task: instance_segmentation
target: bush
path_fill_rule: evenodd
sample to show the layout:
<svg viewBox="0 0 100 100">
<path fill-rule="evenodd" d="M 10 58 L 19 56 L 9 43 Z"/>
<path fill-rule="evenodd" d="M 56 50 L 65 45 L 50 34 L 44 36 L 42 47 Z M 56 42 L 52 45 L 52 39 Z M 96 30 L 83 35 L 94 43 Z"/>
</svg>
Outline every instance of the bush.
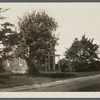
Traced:
<svg viewBox="0 0 100 100">
<path fill-rule="evenodd" d="M 81 64 L 77 63 L 76 65 L 74 65 L 75 70 L 78 71 L 82 72 L 83 71 L 100 71 L 100 61 L 94 61 L 96 62 L 88 63 Z"/>
<path fill-rule="evenodd" d="M 100 61 L 97 61 L 93 62 L 90 64 L 89 71 L 100 71 Z"/>
<path fill-rule="evenodd" d="M 89 69 L 90 65 L 88 64 L 82 64 L 75 66 L 75 70 L 79 72 L 89 71 Z"/>
<path fill-rule="evenodd" d="M 71 69 L 69 66 L 69 61 L 67 61 L 67 60 L 63 58 L 63 59 L 60 60 L 60 64 L 61 72 L 64 72 L 72 70 Z"/>
</svg>

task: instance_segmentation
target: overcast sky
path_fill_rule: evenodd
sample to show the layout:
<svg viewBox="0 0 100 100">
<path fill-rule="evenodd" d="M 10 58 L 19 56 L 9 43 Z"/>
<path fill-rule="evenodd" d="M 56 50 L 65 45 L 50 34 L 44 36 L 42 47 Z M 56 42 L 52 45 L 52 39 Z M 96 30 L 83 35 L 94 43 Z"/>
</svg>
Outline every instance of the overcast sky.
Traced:
<svg viewBox="0 0 100 100">
<path fill-rule="evenodd" d="M 59 26 L 56 32 L 56 34 L 59 34 L 59 42 L 58 40 L 59 45 L 56 48 L 56 53 L 61 55 L 61 59 L 62 58 L 65 51 L 65 48 L 69 48 L 71 45 L 73 41 L 76 37 L 80 39 L 82 35 L 86 34 L 87 37 L 91 38 L 95 38 L 94 43 L 100 44 L 100 3 L 0 3 L 0 8 L 10 8 L 12 9 L 4 13 L 1 14 L 9 18 L 6 20 L 10 20 L 12 23 L 16 24 L 18 20 L 17 21 L 17 17 L 22 17 L 24 13 L 30 11 L 35 10 L 39 11 L 39 10 L 43 11 L 45 10 L 47 14 L 54 18 L 58 23 Z"/>
</svg>

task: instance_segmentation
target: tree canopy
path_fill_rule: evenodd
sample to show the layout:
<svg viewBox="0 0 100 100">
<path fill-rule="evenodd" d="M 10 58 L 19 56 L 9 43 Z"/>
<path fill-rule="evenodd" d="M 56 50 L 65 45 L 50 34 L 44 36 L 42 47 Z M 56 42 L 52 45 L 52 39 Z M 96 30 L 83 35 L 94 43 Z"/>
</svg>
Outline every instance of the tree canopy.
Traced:
<svg viewBox="0 0 100 100">
<path fill-rule="evenodd" d="M 16 27 L 12 24 L 8 22 L 4 22 L 6 23 L 1 24 L 0 36 L 0 40 L 2 43 L 4 47 L 2 53 L 1 51 L 2 55 L 2 59 L 5 60 L 6 59 L 11 57 L 12 58 L 11 54 L 10 57 L 9 56 L 9 52 L 11 52 L 13 47 L 14 47 L 15 44 L 16 46 L 17 41 L 16 43 L 17 39 L 16 40 L 17 36 L 17 33 L 15 31 L 14 32 L 12 28 Z"/>
<path fill-rule="evenodd" d="M 12 47 L 14 46 L 16 42 L 17 34 L 15 31 L 15 25 L 10 23 L 11 22 L 3 22 L 5 23 L 0 23 L 0 41 L 2 45 L 3 43 L 3 50 L 4 51 L 0 52 L 0 56 L 2 56 L 2 59 L 5 60 L 7 58 L 9 57 L 7 57 L 9 52 L 12 51 Z M 0 8 L 0 20 L 4 20 L 8 17 L 2 16 L 2 12 L 3 13 L 7 11 L 11 9 L 9 8 L 6 9 Z"/>
<path fill-rule="evenodd" d="M 98 48 L 99 50 L 99 45 L 93 43 L 93 40 L 95 39 L 89 39 L 84 36 L 86 35 L 83 35 L 81 39 L 82 40 L 78 40 L 76 37 L 70 48 L 66 50 L 65 55 L 66 59 L 72 62 L 73 63 L 81 64 L 90 63 L 94 62 L 94 61 L 99 59 L 98 55 L 99 51 Z"/>
<path fill-rule="evenodd" d="M 19 20 L 18 24 L 20 33 L 19 32 L 19 37 L 18 48 L 16 52 L 17 55 L 22 57 L 22 58 L 26 60 L 29 65 L 29 67 L 28 71 L 32 70 L 31 71 L 31 73 L 35 74 L 36 73 L 37 73 L 35 64 L 39 61 L 45 58 L 46 54 L 50 53 L 52 49 L 53 51 L 54 49 L 54 47 L 57 43 L 58 38 L 56 37 L 54 33 L 55 33 L 56 29 L 58 26 L 57 22 L 51 17 L 44 12 L 40 12 L 32 11 L 31 13 L 27 13 L 21 18 L 19 18 Z M 34 66 L 30 67 L 33 63 Z M 34 71 L 32 69 L 33 67 Z"/>
</svg>

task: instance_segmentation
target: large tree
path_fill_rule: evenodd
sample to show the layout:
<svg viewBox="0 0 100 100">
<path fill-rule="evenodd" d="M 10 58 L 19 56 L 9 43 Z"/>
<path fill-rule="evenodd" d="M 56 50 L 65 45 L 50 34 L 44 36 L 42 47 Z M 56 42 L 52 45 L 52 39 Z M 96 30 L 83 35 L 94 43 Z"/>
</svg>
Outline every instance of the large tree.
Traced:
<svg viewBox="0 0 100 100">
<path fill-rule="evenodd" d="M 39 73 L 38 68 L 37 70 L 37 65 L 35 64 L 38 64 L 40 60 L 43 60 L 46 56 L 48 54 L 54 49 L 54 47 L 57 43 L 57 39 L 54 33 L 55 33 L 56 29 L 58 26 L 56 20 L 51 17 L 44 12 L 40 12 L 32 11 L 31 13 L 27 13 L 21 18 L 19 18 L 19 20 L 18 24 L 20 33 L 19 32 L 19 37 L 18 48 L 16 52 L 16 54 L 26 60 L 28 67 L 28 73 L 32 75 L 38 75 Z"/>
<path fill-rule="evenodd" d="M 81 64 L 82 65 L 85 65 L 91 63 L 92 63 L 99 59 L 98 55 L 99 51 L 98 52 L 99 46 L 99 45 L 93 43 L 93 40 L 95 39 L 89 39 L 84 36 L 86 35 L 83 35 L 81 39 L 82 40 L 78 40 L 76 37 L 70 48 L 66 50 L 65 55 L 66 59 L 72 62 L 73 65 L 74 63 L 74 66 L 78 64 L 80 65 L 81 68 Z M 87 66 L 82 66 L 82 67 L 86 67 Z"/>
</svg>

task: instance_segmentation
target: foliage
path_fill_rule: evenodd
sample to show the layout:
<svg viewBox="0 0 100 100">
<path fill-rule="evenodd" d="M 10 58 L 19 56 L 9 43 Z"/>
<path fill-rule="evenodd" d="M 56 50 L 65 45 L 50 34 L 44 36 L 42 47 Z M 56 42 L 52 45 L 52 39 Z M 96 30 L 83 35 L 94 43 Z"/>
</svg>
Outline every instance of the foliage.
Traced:
<svg viewBox="0 0 100 100">
<path fill-rule="evenodd" d="M 2 24 L 0 22 L 0 44 L 4 45 L 2 46 L 4 47 L 0 48 L 1 49 L 0 52 L 0 71 L 4 71 L 3 66 L 3 62 L 4 60 L 9 58 L 10 59 L 14 56 L 10 55 L 9 56 L 9 52 L 13 51 L 12 50 L 12 48 L 15 44 L 15 41 L 17 40 L 13 39 L 15 38 L 13 37 L 18 38 L 14 36 L 16 36 L 16 32 L 11 29 L 15 27 L 15 26 L 9 22 L 6 22 Z M 0 9 L 0 20 L 3 20 L 7 18 L 8 17 L 2 16 L 1 12 L 2 13 L 3 13 L 9 10 L 10 8 L 5 9 L 1 8 Z"/>
<path fill-rule="evenodd" d="M 77 37 L 72 44 L 72 46 L 68 49 L 66 50 L 65 55 L 66 59 L 72 62 L 72 65 L 77 66 L 81 67 L 79 68 L 84 67 L 84 68 L 87 66 L 84 66 L 90 63 L 94 62 L 94 61 L 99 59 L 98 55 L 99 51 L 98 52 L 99 46 L 99 45 L 93 43 L 93 40 L 95 39 L 89 39 L 84 36 L 86 35 L 83 35 L 80 41 L 79 39 L 78 41 Z"/>
<path fill-rule="evenodd" d="M 60 62 L 60 67 L 62 72 L 66 71 L 66 67 L 69 71 L 70 69 L 70 62 L 68 61 L 64 58 L 58 61 L 59 64 Z"/>
<path fill-rule="evenodd" d="M 1 53 L 3 61 L 4 60 L 8 58 L 11 58 L 13 56 L 8 54 L 10 53 L 8 52 L 11 52 L 15 44 L 16 46 L 17 42 L 17 33 L 15 31 L 14 32 L 12 28 L 14 28 L 14 25 L 8 22 L 3 23 L 5 24 L 1 24 L 0 36 L 0 40 L 4 46 L 3 51 Z"/>
<path fill-rule="evenodd" d="M 54 46 L 58 43 L 57 42 L 58 37 L 57 39 L 56 36 L 52 33 L 55 32 L 57 27 L 58 27 L 57 22 L 56 23 L 54 18 L 53 20 L 53 18 L 48 16 L 45 12 L 40 12 L 32 11 L 31 13 L 27 13 L 21 18 L 19 18 L 19 22 L 18 23 L 20 32 L 19 35 L 18 50 L 17 48 L 16 53 L 19 57 L 20 56 L 26 60 L 28 64 L 29 68 L 28 69 L 29 75 L 30 73 L 33 74 L 38 74 L 38 71 L 36 71 L 36 64 L 40 62 L 39 61 L 44 59 L 48 53 L 49 54 L 52 51 L 50 50 L 54 50 Z"/>
<path fill-rule="evenodd" d="M 16 37 L 17 39 L 17 33 L 14 31 L 13 31 L 15 28 L 14 24 L 11 24 L 10 22 L 6 22 L 2 24 L 0 24 L 0 43 L 3 44 L 3 49 L 1 53 L 0 51 L 0 55 L 2 58 L 2 60 L 4 60 L 8 58 L 12 58 L 9 56 L 9 52 L 12 51 L 12 48 L 15 44 L 17 40 Z M 0 8 L 0 20 L 3 20 L 7 18 L 8 17 L 2 16 L 2 12 L 3 13 L 7 11 L 11 9 L 10 8 L 4 9 L 5 8 Z"/>
</svg>

